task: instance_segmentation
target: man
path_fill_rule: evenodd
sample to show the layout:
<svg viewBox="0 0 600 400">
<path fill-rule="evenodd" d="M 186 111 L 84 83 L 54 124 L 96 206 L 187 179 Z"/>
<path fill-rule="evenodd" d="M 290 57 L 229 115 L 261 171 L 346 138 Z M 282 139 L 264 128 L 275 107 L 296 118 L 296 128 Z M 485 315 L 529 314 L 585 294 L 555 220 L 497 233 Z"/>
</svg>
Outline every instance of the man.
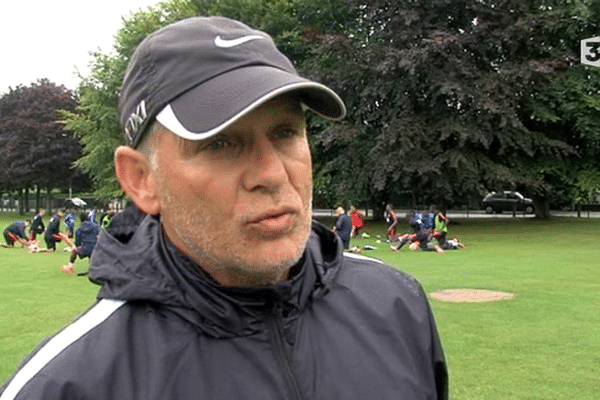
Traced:
<svg viewBox="0 0 600 400">
<path fill-rule="evenodd" d="M 76 217 L 75 213 L 71 210 L 68 211 L 64 218 L 64 223 L 66 227 L 66 234 L 70 240 L 73 237 L 75 229 Z"/>
<path fill-rule="evenodd" d="M 63 266 L 63 271 L 71 275 L 74 273 L 74 264 L 78 256 L 81 260 L 82 258 L 91 257 L 92 253 L 97 241 L 98 235 L 101 229 L 99 225 L 91 223 L 88 219 L 88 214 L 84 212 L 80 215 L 81 224 L 75 235 L 75 245 L 71 252 L 69 263 Z M 80 275 L 85 275 L 85 273 L 80 273 Z"/>
<path fill-rule="evenodd" d="M 45 227 L 43 221 L 43 217 L 45 213 L 45 209 L 39 209 L 33 218 L 29 230 L 30 231 L 29 240 L 32 242 L 36 240 L 36 235 L 44 233 Z"/>
<path fill-rule="evenodd" d="M 351 237 L 356 237 L 360 239 L 360 231 L 362 230 L 364 222 L 364 215 L 352 205 L 350 208 L 350 217 L 352 228 Z"/>
<path fill-rule="evenodd" d="M 384 214 L 384 218 L 387 224 L 387 241 L 390 242 L 396 235 L 396 227 L 398 222 L 398 218 L 393 208 L 392 204 L 387 204 Z"/>
<path fill-rule="evenodd" d="M 15 243 L 17 242 L 21 243 L 23 247 L 28 246 L 29 242 L 25 233 L 26 227 L 30 225 L 30 221 L 28 220 L 22 222 L 14 222 L 8 225 L 3 232 L 3 235 L 7 245 L 2 245 L 2 247 L 7 248 L 13 248 Z"/>
<path fill-rule="evenodd" d="M 98 224 L 97 218 L 97 214 L 98 210 L 97 206 L 94 206 L 93 209 L 90 210 L 88 214 L 88 219 L 91 223 L 96 224 Z"/>
<path fill-rule="evenodd" d="M 424 214 L 418 211 L 410 210 L 406 215 L 406 220 L 410 228 L 411 233 L 417 233 L 424 229 L 428 229 L 426 225 L 426 220 Z"/>
<path fill-rule="evenodd" d="M 312 170 L 303 107 L 307 107 L 331 119 L 341 119 L 346 111 L 340 98 L 328 88 L 298 76 L 290 62 L 275 47 L 269 35 L 223 17 L 189 19 L 168 26 L 152 34 L 137 47 L 126 72 L 120 99 L 120 114 L 128 144 L 115 151 L 115 170 L 121 186 L 137 206 L 115 216 L 99 237 L 89 267 L 89 279 L 102 284 L 97 305 L 40 349 L 6 387 L 4 398 L 169 399 L 364 399 L 368 398 L 425 399 L 447 398 L 447 376 L 444 358 L 426 295 L 414 279 L 381 263 L 344 252 L 340 241 L 330 229 L 311 221 Z"/>
<path fill-rule="evenodd" d="M 100 225 L 102 228 L 106 228 L 109 225 L 110 221 L 115 214 L 115 212 L 111 210 L 110 210 L 105 214 L 104 214 L 100 220 Z"/>
<path fill-rule="evenodd" d="M 52 252 L 56 251 L 56 243 L 63 241 L 71 248 L 74 246 L 66 234 L 60 232 L 60 224 L 61 220 L 65 215 L 65 211 L 61 209 L 57 213 L 52 215 L 49 222 L 47 227 L 44 233 L 44 237 L 46 244 L 46 248 L 37 248 L 39 247 L 30 248 L 30 252 L 35 253 L 41 253 Z"/>
<path fill-rule="evenodd" d="M 342 242 L 344 250 L 348 250 L 350 241 L 351 231 L 351 222 L 349 217 L 345 211 L 343 207 L 338 207 L 336 211 L 337 216 L 337 220 L 335 225 L 334 230 L 340 238 Z"/>
<path fill-rule="evenodd" d="M 439 244 L 442 248 L 445 246 L 448 229 L 449 220 L 446 214 L 446 210 L 442 208 L 437 214 L 435 218 L 434 229 L 434 234 Z"/>
<path fill-rule="evenodd" d="M 437 214 L 435 210 L 435 206 L 431 205 L 429 209 L 425 214 L 424 219 L 424 228 L 430 230 L 434 229 L 435 223 L 435 218 Z"/>
</svg>

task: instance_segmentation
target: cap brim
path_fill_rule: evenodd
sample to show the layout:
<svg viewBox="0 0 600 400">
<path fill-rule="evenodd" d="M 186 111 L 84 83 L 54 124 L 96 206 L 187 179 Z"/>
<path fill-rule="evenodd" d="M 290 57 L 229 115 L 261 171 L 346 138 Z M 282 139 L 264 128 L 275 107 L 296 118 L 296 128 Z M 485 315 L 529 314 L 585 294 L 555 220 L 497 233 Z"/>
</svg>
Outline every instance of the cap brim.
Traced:
<svg viewBox="0 0 600 400">
<path fill-rule="evenodd" d="M 157 115 L 156 120 L 172 132 L 183 138 L 191 140 L 200 140 L 205 139 L 221 131 L 265 102 L 280 95 L 293 92 L 310 109 L 328 119 L 339 120 L 345 116 L 346 110 L 343 102 L 335 92 L 323 85 L 279 69 L 265 66 L 251 66 L 227 72 L 209 81 L 196 86 L 173 100 Z"/>
</svg>

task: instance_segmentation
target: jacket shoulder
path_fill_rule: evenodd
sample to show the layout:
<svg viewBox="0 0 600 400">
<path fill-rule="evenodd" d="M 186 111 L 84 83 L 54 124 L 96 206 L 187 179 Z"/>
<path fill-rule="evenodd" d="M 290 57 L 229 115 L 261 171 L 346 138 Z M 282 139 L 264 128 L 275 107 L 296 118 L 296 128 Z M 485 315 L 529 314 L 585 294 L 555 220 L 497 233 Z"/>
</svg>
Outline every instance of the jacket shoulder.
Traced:
<svg viewBox="0 0 600 400">
<path fill-rule="evenodd" d="M 422 303 L 426 302 L 425 296 L 421 284 L 412 276 L 400 270 L 375 259 L 350 253 L 343 253 L 342 264 L 336 284 L 350 288 L 354 292 L 371 297 L 377 297 L 382 300 L 391 300 L 395 298 L 403 298 L 406 302 L 415 303 Z"/>
</svg>

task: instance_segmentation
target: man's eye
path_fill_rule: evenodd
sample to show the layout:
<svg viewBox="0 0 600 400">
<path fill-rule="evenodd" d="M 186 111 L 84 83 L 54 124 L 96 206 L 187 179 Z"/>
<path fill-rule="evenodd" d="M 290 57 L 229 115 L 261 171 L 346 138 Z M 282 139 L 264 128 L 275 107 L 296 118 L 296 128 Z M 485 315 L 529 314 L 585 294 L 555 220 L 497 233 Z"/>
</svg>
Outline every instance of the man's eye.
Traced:
<svg viewBox="0 0 600 400">
<path fill-rule="evenodd" d="M 276 137 L 281 139 L 286 138 L 288 138 L 296 135 L 296 131 L 294 129 L 288 128 L 283 128 L 279 130 L 278 130 L 275 135 Z"/>
<path fill-rule="evenodd" d="M 231 142 L 225 139 L 219 138 L 218 138 L 211 141 L 207 144 L 205 148 L 209 150 L 215 151 L 222 150 L 231 146 Z"/>
</svg>

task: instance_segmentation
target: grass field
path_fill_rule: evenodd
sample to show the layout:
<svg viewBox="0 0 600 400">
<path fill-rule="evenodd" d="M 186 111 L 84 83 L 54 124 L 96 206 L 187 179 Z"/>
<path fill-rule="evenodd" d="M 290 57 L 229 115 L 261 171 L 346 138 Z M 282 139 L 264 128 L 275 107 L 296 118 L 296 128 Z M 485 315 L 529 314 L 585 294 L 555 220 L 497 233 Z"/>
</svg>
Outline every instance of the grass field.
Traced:
<svg viewBox="0 0 600 400">
<path fill-rule="evenodd" d="M 376 243 L 377 235 L 384 235 L 384 226 L 375 224 L 366 225 L 372 239 L 353 241 L 352 245 L 372 244 L 378 249 L 362 253 L 380 259 L 417 277 L 428 292 L 451 288 L 491 289 L 515 293 L 514 300 L 486 303 L 447 303 L 431 300 L 449 364 L 451 400 L 486 399 L 598 399 L 600 365 L 600 219 L 577 219 L 559 218 L 547 221 L 520 219 L 463 219 L 450 226 L 450 236 L 458 236 L 467 245 L 466 249 L 438 254 L 434 252 L 412 252 L 405 247 L 398 253 L 390 252 L 387 243 Z M 69 258 L 59 244 L 59 252 L 29 255 L 25 249 L 0 249 L 0 267 L 3 273 L 0 285 L 0 382 L 5 381 L 27 353 L 43 339 L 75 317 L 93 302 L 98 288 L 83 278 L 64 274 L 60 268 Z M 0 213 L 0 228 L 19 218 L 16 214 Z M 76 271 L 87 269 L 87 261 L 77 261 Z"/>
</svg>

